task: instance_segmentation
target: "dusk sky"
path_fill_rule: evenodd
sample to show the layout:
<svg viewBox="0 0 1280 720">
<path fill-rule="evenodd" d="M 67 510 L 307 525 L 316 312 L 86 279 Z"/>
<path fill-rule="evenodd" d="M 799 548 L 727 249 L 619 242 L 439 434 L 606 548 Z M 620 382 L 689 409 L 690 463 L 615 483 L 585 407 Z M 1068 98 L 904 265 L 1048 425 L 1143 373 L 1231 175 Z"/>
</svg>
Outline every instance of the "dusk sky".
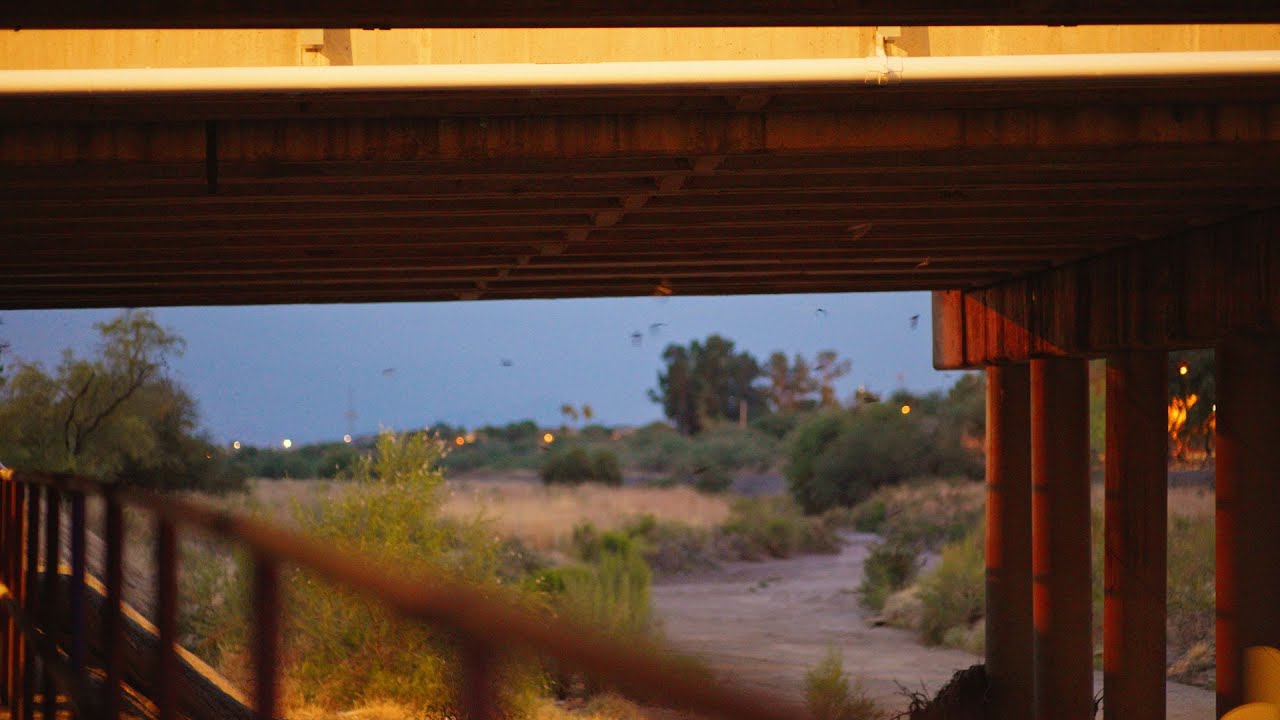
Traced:
<svg viewBox="0 0 1280 720">
<path fill-rule="evenodd" d="M 929 293 L 701 297 L 686 297 L 399 304 L 155 309 L 158 320 L 187 340 L 187 351 L 169 370 L 198 401 L 204 428 L 219 442 L 241 441 L 257 445 L 278 444 L 285 436 L 300 442 L 338 439 L 346 431 L 349 394 L 358 415 L 354 428 L 359 435 L 384 426 L 402 431 L 442 421 L 469 426 L 531 418 L 545 424 L 560 424 L 559 405 L 590 403 L 600 423 L 640 424 L 661 418 L 661 409 L 646 398 L 646 390 L 655 386 L 662 348 L 719 332 L 763 360 L 775 349 L 807 356 L 828 348 L 853 361 L 852 373 L 839 385 L 842 400 L 861 384 L 876 391 L 949 387 L 958 374 L 932 370 Z M 115 310 L 0 311 L 0 334 L 15 356 L 55 366 L 64 347 L 87 355 L 98 340 L 92 323 L 114 316 Z M 911 329 L 910 317 L 919 314 L 918 328 Z"/>
</svg>

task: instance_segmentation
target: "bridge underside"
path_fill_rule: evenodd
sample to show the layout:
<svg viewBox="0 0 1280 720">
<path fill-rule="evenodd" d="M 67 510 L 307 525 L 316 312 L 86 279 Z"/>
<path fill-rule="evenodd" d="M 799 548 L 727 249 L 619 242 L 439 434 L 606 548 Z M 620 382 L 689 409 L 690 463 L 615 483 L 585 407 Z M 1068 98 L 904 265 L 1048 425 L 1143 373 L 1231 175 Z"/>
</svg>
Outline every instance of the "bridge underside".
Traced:
<svg viewBox="0 0 1280 720">
<path fill-rule="evenodd" d="M 0 108 L 0 241 L 7 248 L 0 308 L 482 299 L 980 288 L 1106 252 L 1241 218 L 1276 205 L 1280 183 L 1280 86 L 1268 79 L 1203 80 L 978 84 L 960 87 L 897 85 L 791 89 L 748 86 L 696 92 L 676 87 L 551 92 L 341 93 L 11 98 Z"/>
</svg>

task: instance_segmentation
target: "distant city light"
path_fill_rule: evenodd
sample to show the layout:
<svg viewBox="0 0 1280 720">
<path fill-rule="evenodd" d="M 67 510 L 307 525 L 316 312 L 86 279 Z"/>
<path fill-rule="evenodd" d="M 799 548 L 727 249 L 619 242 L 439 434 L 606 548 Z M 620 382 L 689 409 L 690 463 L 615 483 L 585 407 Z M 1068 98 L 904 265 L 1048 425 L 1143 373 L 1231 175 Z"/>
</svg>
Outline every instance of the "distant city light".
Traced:
<svg viewBox="0 0 1280 720">
<path fill-rule="evenodd" d="M 282 442 L 283 448 L 288 449 L 292 447 L 292 442 L 290 438 L 285 438 Z"/>
<path fill-rule="evenodd" d="M 1178 371 L 1180 375 L 1184 376 L 1188 374 L 1189 371 L 1188 364 L 1184 361 L 1179 364 Z"/>
<path fill-rule="evenodd" d="M 233 449 L 237 450 L 241 449 L 241 443 L 238 441 L 234 441 L 232 444 Z"/>
<path fill-rule="evenodd" d="M 543 435 L 543 441 L 546 443 L 550 443 L 554 441 L 554 435 L 548 432 Z"/>
<path fill-rule="evenodd" d="M 905 403 L 901 408 L 901 412 L 904 416 L 910 414 L 911 410 L 911 406 Z"/>
<path fill-rule="evenodd" d="M 464 445 L 466 441 L 463 436 L 457 436 L 454 441 L 456 445 L 460 446 Z"/>
<path fill-rule="evenodd" d="M 343 438 L 343 442 L 348 444 L 352 442 L 352 436 L 349 434 L 344 434 Z"/>
</svg>

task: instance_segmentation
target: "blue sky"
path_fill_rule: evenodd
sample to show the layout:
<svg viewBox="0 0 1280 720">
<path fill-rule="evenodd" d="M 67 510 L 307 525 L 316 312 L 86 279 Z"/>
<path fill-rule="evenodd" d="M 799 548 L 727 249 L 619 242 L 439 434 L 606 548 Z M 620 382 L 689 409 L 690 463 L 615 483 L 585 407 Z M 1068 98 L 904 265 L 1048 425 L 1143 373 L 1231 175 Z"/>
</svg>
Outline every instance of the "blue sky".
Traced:
<svg viewBox="0 0 1280 720">
<path fill-rule="evenodd" d="M 647 399 L 645 390 L 655 386 L 662 348 L 718 332 L 762 359 L 775 350 L 809 355 L 830 348 L 853 361 L 852 373 L 840 384 L 841 398 L 861 384 L 881 392 L 905 386 L 920 391 L 949 386 L 958 374 L 932 370 L 928 292 L 695 298 L 688 297 L 446 303 L 155 309 L 159 321 L 187 339 L 187 352 L 170 369 L 198 401 L 204 426 L 220 443 L 235 440 L 257 445 L 337 439 L 345 432 L 349 392 L 357 414 L 356 433 L 370 432 L 381 426 L 404 430 L 442 421 L 471 426 L 527 418 L 558 425 L 561 403 L 591 403 L 599 421 L 609 424 L 638 424 L 660 418 L 660 408 Z M 97 341 L 93 323 L 116 314 L 113 310 L 0 311 L 0 334 L 17 357 L 53 365 L 65 347 L 89 354 Z M 919 314 L 918 328 L 910 328 L 910 317 Z M 640 346 L 634 345 L 632 333 L 641 332 Z"/>
</svg>

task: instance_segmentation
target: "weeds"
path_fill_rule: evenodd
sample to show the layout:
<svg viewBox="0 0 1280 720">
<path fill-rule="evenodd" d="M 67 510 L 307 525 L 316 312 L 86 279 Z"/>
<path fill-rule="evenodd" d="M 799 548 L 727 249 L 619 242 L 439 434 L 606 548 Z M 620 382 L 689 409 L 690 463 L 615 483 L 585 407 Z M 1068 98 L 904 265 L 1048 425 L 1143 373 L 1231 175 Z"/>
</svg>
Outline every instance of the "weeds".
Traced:
<svg viewBox="0 0 1280 720">
<path fill-rule="evenodd" d="M 981 521 L 985 510 L 985 489 L 982 484 L 970 481 L 940 479 L 885 487 L 845 514 L 839 513 L 833 516 L 863 532 L 876 532 L 889 539 L 926 550 L 936 550 L 946 543 L 960 540 Z"/>
<path fill-rule="evenodd" d="M 983 530 L 980 524 L 967 537 L 944 547 L 939 565 L 923 576 L 920 582 L 920 597 L 922 604 L 920 635 L 923 642 L 932 646 L 949 642 L 963 646 L 965 639 L 970 637 L 975 623 L 982 618 L 985 608 L 985 564 L 983 548 Z"/>
<path fill-rule="evenodd" d="M 875 720 L 882 716 L 880 708 L 867 694 L 861 683 L 856 681 L 852 688 L 844 674 L 841 654 L 837 648 L 829 645 L 823 659 L 805 674 L 806 703 L 813 720 Z"/>
<path fill-rule="evenodd" d="M 787 558 L 799 553 L 823 553 L 838 552 L 840 545 L 839 536 L 820 518 L 804 516 L 796 505 L 788 497 L 740 498 L 734 502 L 729 520 L 721 528 L 722 545 L 733 559 L 758 560 L 766 557 Z"/>
<path fill-rule="evenodd" d="M 882 610 L 888 597 L 894 593 L 908 586 L 915 578 L 920 566 L 916 549 L 906 544 L 895 542 L 885 542 L 872 545 L 864 566 L 863 580 L 859 587 L 860 598 L 863 605 L 876 613 Z"/>
</svg>

